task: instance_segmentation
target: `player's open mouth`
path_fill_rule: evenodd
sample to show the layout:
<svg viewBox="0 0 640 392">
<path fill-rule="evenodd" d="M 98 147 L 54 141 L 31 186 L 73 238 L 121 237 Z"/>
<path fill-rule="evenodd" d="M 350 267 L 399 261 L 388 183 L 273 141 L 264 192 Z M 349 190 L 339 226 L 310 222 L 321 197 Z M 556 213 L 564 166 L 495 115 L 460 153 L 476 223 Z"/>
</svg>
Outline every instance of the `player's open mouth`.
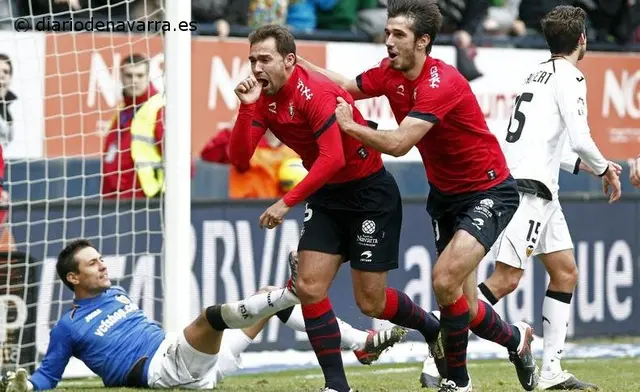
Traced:
<svg viewBox="0 0 640 392">
<path fill-rule="evenodd" d="M 266 88 L 269 84 L 269 81 L 265 79 L 258 78 L 257 81 L 262 84 L 262 88 Z"/>
<path fill-rule="evenodd" d="M 388 55 L 391 60 L 395 59 L 398 55 L 396 53 L 392 52 L 388 52 Z"/>
</svg>

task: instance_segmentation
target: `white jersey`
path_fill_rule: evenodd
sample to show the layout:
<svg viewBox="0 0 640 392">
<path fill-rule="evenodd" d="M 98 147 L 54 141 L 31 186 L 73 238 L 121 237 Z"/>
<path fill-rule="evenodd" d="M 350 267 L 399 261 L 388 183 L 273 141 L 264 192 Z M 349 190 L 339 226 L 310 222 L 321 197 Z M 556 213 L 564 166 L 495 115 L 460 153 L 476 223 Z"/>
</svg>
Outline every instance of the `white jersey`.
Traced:
<svg viewBox="0 0 640 392">
<path fill-rule="evenodd" d="M 522 180 L 535 180 L 546 186 L 553 198 L 557 199 L 559 169 L 575 172 L 581 160 L 598 174 L 603 173 L 608 166 L 608 162 L 601 154 L 591 137 L 587 120 L 586 81 L 581 71 L 563 58 L 556 58 L 540 64 L 526 78 L 519 91 L 506 135 L 500 142 L 513 177 Z"/>
</svg>

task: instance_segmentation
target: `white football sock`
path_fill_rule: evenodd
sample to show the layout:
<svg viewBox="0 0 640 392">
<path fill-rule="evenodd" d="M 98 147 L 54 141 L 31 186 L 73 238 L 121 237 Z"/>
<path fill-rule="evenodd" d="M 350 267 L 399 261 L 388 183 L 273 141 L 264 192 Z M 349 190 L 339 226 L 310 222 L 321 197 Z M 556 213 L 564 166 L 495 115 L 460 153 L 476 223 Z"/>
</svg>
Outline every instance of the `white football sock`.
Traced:
<svg viewBox="0 0 640 392">
<path fill-rule="evenodd" d="M 253 325 L 259 321 L 259 320 L 300 303 L 299 298 L 286 288 L 276 290 L 264 293 L 259 293 L 237 302 L 222 305 L 221 310 L 221 314 L 223 319 L 228 326 L 233 329 L 240 328 L 245 328 Z"/>
<path fill-rule="evenodd" d="M 560 361 L 563 353 L 570 313 L 570 303 L 563 302 L 545 295 L 543 302 L 542 316 L 543 314 L 543 331 L 544 349 L 541 373 L 546 378 L 552 378 L 561 372 L 562 370 Z"/>
<path fill-rule="evenodd" d="M 354 350 L 363 350 L 369 333 L 353 328 L 351 325 L 336 317 L 339 326 L 341 337 L 341 347 Z M 301 306 L 294 306 L 292 311 L 285 325 L 297 331 L 306 332 L 304 318 L 302 313 Z"/>
<path fill-rule="evenodd" d="M 336 317 L 338 323 L 341 335 L 341 344 L 343 348 L 345 348 L 356 351 L 364 349 L 368 335 L 366 331 L 359 330 L 342 320 Z"/>
</svg>

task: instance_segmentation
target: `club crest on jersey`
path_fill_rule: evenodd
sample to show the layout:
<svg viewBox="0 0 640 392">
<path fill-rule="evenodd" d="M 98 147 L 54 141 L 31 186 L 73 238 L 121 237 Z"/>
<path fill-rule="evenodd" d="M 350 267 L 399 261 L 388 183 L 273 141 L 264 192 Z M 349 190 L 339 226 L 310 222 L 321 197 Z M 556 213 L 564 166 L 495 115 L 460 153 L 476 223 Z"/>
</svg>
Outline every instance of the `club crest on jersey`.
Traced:
<svg viewBox="0 0 640 392">
<path fill-rule="evenodd" d="M 289 105 L 288 109 L 289 111 L 290 117 L 292 120 L 295 114 L 295 109 L 292 102 L 290 102 Z"/>
<path fill-rule="evenodd" d="M 370 220 L 364 220 L 362 224 L 362 231 L 364 234 L 368 234 L 370 235 L 374 233 L 376 229 L 376 225 L 374 221 Z"/>
<path fill-rule="evenodd" d="M 131 303 L 131 302 L 129 298 L 123 295 L 117 295 L 115 298 L 117 301 L 122 303 L 126 305 Z"/>
<path fill-rule="evenodd" d="M 313 97 L 313 93 L 311 91 L 304 83 L 301 79 L 298 79 L 297 89 L 301 92 L 302 97 L 303 96 L 308 100 L 309 100 Z"/>
<path fill-rule="evenodd" d="M 534 250 L 533 245 L 529 245 L 528 247 L 527 245 L 526 251 L 526 253 L 525 251 L 527 257 L 530 257 L 533 253 Z"/>
<path fill-rule="evenodd" d="M 493 200 L 488 198 L 487 198 L 480 201 L 480 205 L 484 206 L 488 208 L 492 208 L 494 204 Z"/>
<path fill-rule="evenodd" d="M 268 109 L 271 113 L 276 114 L 276 102 L 273 102 L 268 105 Z"/>
<path fill-rule="evenodd" d="M 405 86 L 403 85 L 399 85 L 397 88 L 396 93 L 402 96 L 404 96 Z"/>
</svg>

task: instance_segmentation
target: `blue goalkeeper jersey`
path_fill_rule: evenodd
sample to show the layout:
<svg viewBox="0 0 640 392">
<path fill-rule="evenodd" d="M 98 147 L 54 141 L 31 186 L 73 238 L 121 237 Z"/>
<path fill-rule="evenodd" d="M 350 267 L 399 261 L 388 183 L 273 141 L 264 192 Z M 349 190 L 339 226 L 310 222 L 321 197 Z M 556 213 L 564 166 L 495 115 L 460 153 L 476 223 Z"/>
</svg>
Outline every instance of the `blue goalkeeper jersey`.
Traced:
<svg viewBox="0 0 640 392">
<path fill-rule="evenodd" d="M 72 356 L 81 360 L 96 374 L 101 377 L 106 386 L 124 386 L 127 376 L 135 364 L 143 357 L 147 357 L 139 382 L 146 386 L 148 367 L 152 357 L 165 337 L 165 331 L 154 321 L 149 319 L 137 305 L 131 301 L 126 292 L 121 287 L 112 287 L 97 297 L 74 300 L 72 309 L 64 315 L 52 329 L 50 335 L 50 341 L 47 352 L 41 365 L 30 378 L 35 390 L 54 389 L 61 378 L 65 368 Z"/>
</svg>

